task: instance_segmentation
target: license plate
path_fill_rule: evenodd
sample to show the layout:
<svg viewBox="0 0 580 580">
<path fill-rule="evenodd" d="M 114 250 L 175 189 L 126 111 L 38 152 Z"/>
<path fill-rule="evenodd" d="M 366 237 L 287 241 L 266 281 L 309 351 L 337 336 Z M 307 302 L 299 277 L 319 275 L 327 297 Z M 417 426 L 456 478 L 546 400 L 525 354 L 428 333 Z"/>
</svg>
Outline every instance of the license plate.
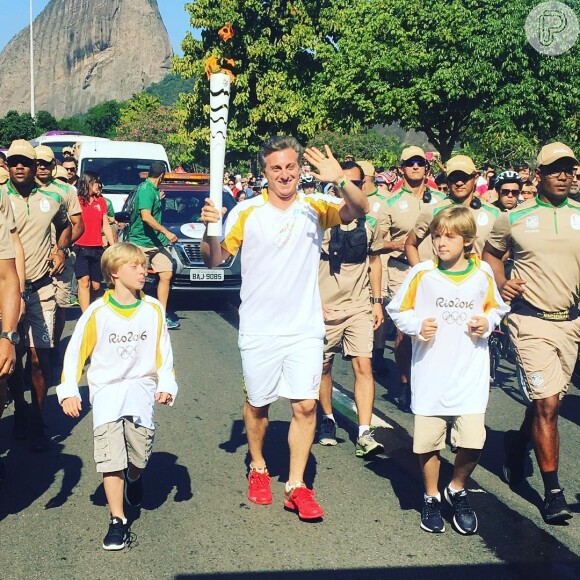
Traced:
<svg viewBox="0 0 580 580">
<path fill-rule="evenodd" d="M 213 270 L 195 269 L 191 269 L 190 272 L 190 281 L 195 282 L 216 282 L 224 280 L 224 270 Z"/>
</svg>

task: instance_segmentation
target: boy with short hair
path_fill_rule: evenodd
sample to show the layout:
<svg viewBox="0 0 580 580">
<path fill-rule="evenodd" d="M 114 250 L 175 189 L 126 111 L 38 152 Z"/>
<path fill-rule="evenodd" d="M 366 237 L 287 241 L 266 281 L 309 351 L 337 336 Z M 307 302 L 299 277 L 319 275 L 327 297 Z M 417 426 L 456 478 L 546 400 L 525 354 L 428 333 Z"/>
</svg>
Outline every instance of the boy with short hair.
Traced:
<svg viewBox="0 0 580 580">
<path fill-rule="evenodd" d="M 418 455 L 425 486 L 424 504 L 420 527 L 429 532 L 441 533 L 446 529 L 440 510 L 441 496 L 438 490 L 440 450 L 444 448 L 447 423 L 451 421 L 451 443 L 457 447 L 453 478 L 443 493 L 454 511 L 453 521 L 457 530 L 465 535 L 475 533 L 478 525 L 477 517 L 470 505 L 465 488 L 466 481 L 476 467 L 486 438 L 485 415 L 489 393 L 489 358 L 487 338 L 509 309 L 500 296 L 490 267 L 476 255 L 470 253 L 476 238 L 476 224 L 471 211 L 462 205 L 454 205 L 443 209 L 435 215 L 430 227 L 436 259 L 423 262 L 413 267 L 386 310 L 398 328 L 413 339 L 411 375 L 412 395 L 411 409 L 415 415 L 413 450 Z"/>
<path fill-rule="evenodd" d="M 129 527 L 124 512 L 123 495 L 131 507 L 140 505 L 143 493 L 141 475 L 150 457 L 154 435 L 153 407 L 155 402 L 172 405 L 178 390 L 173 371 L 173 356 L 165 319 L 165 311 L 159 301 L 141 292 L 145 282 L 147 258 L 141 249 L 131 243 L 118 243 L 105 250 L 100 264 L 109 289 L 103 297 L 91 304 L 78 321 L 64 357 L 62 381 L 57 388 L 58 398 L 66 415 L 78 418 L 82 409 L 78 385 L 87 357 L 92 358 L 87 374 L 91 404 L 93 408 L 94 452 L 97 471 L 103 474 L 103 483 L 112 521 L 103 542 L 104 550 L 120 550 L 126 546 Z"/>
</svg>

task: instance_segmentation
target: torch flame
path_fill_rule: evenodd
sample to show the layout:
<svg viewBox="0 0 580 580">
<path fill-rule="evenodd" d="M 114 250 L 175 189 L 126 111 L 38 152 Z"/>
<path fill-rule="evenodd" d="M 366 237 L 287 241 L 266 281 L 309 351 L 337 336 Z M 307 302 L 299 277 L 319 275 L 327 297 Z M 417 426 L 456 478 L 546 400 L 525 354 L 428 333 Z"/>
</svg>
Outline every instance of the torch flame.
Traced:
<svg viewBox="0 0 580 580">
<path fill-rule="evenodd" d="M 213 73 L 221 73 L 227 74 L 230 78 L 231 82 L 234 82 L 235 77 L 233 73 L 230 69 L 236 66 L 234 59 L 228 58 L 221 55 L 219 56 L 209 56 L 205 62 L 205 71 L 208 81 Z M 224 43 L 234 37 L 234 30 L 231 23 L 227 23 L 218 31 L 218 35 Z"/>
<path fill-rule="evenodd" d="M 218 31 L 218 35 L 222 40 L 222 41 L 226 42 L 234 37 L 234 31 L 233 27 L 231 23 L 227 23 Z"/>
</svg>

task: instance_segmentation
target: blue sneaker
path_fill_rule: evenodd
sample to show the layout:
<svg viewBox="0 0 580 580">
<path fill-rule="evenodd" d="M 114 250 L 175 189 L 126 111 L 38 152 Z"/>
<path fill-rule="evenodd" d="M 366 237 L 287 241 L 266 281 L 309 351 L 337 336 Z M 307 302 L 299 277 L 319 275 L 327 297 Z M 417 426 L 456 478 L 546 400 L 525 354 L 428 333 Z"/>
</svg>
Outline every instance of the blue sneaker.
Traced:
<svg viewBox="0 0 580 580">
<path fill-rule="evenodd" d="M 167 328 L 171 330 L 172 329 L 176 329 L 180 328 L 180 323 L 176 320 L 175 320 L 168 315 L 166 315 L 166 320 Z"/>
</svg>

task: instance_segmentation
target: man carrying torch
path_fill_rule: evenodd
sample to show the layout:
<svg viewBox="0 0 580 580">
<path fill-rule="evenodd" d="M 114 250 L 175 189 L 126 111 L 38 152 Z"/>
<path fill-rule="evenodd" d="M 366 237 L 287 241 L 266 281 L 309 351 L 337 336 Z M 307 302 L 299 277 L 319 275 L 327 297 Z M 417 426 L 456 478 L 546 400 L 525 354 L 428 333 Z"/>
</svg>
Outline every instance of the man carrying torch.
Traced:
<svg viewBox="0 0 580 580">
<path fill-rule="evenodd" d="M 318 286 L 318 269 L 323 230 L 342 223 L 346 224 L 365 215 L 369 208 L 366 195 L 345 177 L 342 169 L 327 146 L 325 153 L 315 148 L 306 149 L 303 156 L 319 173 L 312 173 L 317 180 L 334 183 L 341 191 L 341 199 L 317 195 L 305 196 L 297 192 L 303 149 L 294 137 L 277 136 L 266 140 L 259 154 L 260 166 L 268 184 L 263 194 L 240 203 L 229 213 L 223 233 L 216 234 L 208 231 L 211 224 L 218 223 L 222 213 L 211 199 L 206 200 L 201 217 L 207 226 L 201 247 L 205 265 L 214 268 L 243 247 L 242 278 L 239 335 L 246 399 L 243 410 L 250 457 L 249 488 L 248 497 L 252 502 L 263 505 L 272 503 L 270 480 L 263 452 L 270 404 L 281 397 L 290 399 L 292 411 L 288 440 L 290 451 L 289 475 L 285 490 L 285 508 L 297 512 L 302 520 L 322 519 L 324 512 L 304 482 L 304 475 L 315 433 L 316 411 L 321 376 L 325 330 Z"/>
</svg>

